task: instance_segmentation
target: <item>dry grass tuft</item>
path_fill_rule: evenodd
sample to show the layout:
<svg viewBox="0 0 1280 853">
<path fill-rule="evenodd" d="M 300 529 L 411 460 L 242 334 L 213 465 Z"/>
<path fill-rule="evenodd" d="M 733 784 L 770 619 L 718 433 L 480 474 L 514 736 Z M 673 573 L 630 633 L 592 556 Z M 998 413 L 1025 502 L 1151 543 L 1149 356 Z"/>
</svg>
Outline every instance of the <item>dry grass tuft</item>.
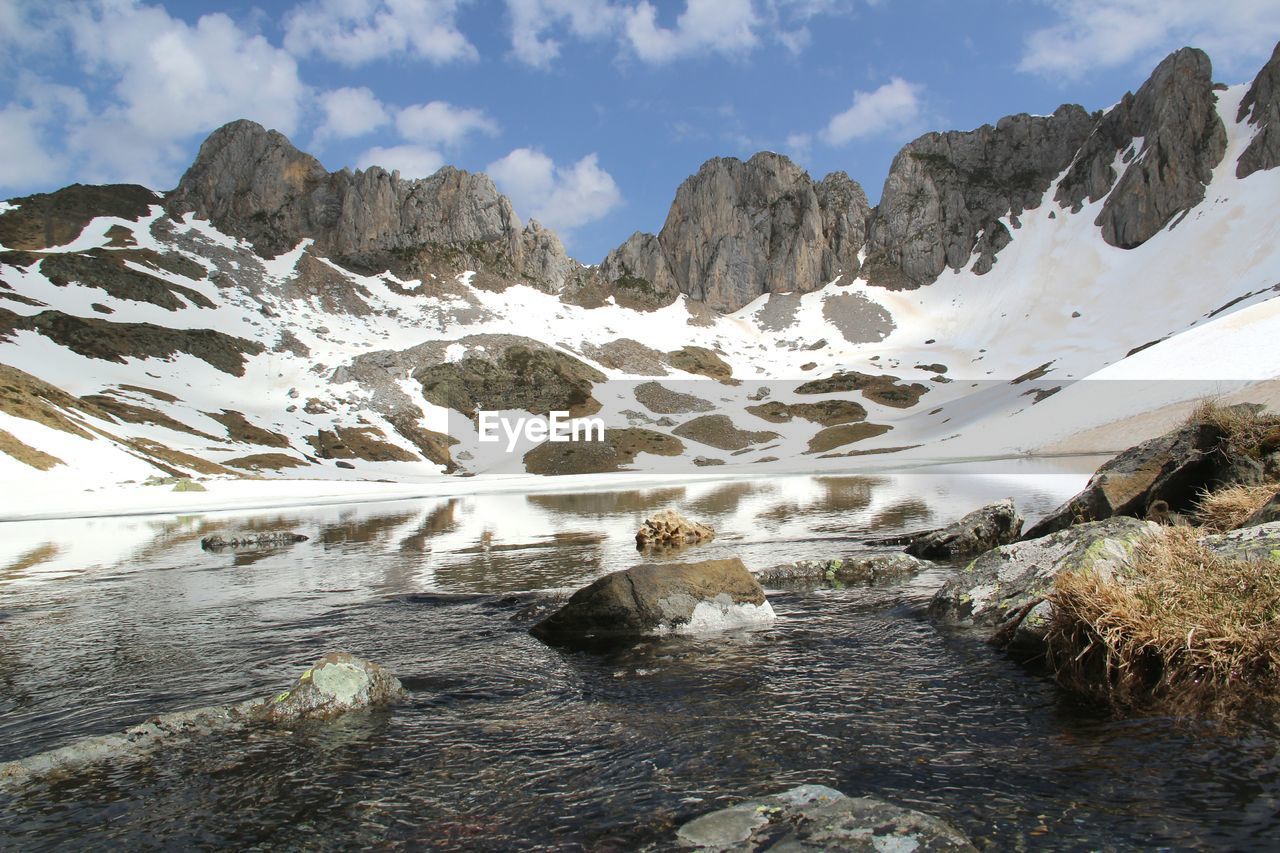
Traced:
<svg viewBox="0 0 1280 853">
<path fill-rule="evenodd" d="M 1103 700 L 1119 711 L 1150 708 L 1177 713 L 1232 710 L 1253 701 L 1280 696 L 1280 572 L 1272 561 L 1227 560 L 1212 553 L 1197 542 L 1195 528 L 1168 528 L 1138 544 L 1132 569 L 1119 580 L 1106 580 L 1092 573 L 1069 573 L 1058 577 L 1051 597 L 1055 615 L 1048 634 L 1049 659 L 1060 684 Z"/>
<path fill-rule="evenodd" d="M 1188 423 L 1201 423 L 1216 427 L 1223 432 L 1222 448 L 1226 451 L 1257 457 L 1280 446 L 1280 415 L 1265 411 L 1256 411 L 1248 405 L 1224 405 L 1219 399 L 1205 398 L 1198 403 L 1188 418 Z"/>
<path fill-rule="evenodd" d="M 1239 484 L 1221 488 L 1216 491 L 1203 493 L 1194 512 L 1195 521 L 1214 531 L 1223 532 L 1236 529 L 1280 491 L 1280 483 L 1265 483 L 1253 485 Z"/>
</svg>

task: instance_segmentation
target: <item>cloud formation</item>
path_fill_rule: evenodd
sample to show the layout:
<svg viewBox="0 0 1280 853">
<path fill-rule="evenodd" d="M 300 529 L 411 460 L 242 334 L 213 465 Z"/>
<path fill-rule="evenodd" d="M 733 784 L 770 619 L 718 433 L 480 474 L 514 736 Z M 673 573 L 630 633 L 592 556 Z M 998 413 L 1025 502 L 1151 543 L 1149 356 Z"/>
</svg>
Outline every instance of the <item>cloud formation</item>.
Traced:
<svg viewBox="0 0 1280 853">
<path fill-rule="evenodd" d="M 894 76 L 889 82 L 870 92 L 856 91 L 851 107 L 832 117 L 820 135 L 823 141 L 832 146 L 844 145 L 855 140 L 885 135 L 903 135 L 911 132 L 921 119 L 923 87 Z"/>
<path fill-rule="evenodd" d="M 589 154 L 570 166 L 558 166 L 543 152 L 529 148 L 518 148 L 488 166 L 485 170 L 504 194 L 508 195 L 519 213 L 559 231 L 571 229 L 601 218 L 622 203 L 622 196 L 612 176 L 600 167 L 596 153 Z"/>
<path fill-rule="evenodd" d="M 367 87 L 346 87 L 323 93 L 316 99 L 324 118 L 315 133 L 315 140 L 334 139 L 351 139 L 366 135 L 388 124 L 391 119 L 388 109 Z"/>
<path fill-rule="evenodd" d="M 435 150 L 421 145 L 406 144 L 386 147 L 374 147 L 361 154 L 357 162 L 357 168 L 362 169 L 378 166 L 389 171 L 399 171 L 402 179 L 415 179 L 424 178 L 438 171 L 445 163 L 443 155 Z"/>
<path fill-rule="evenodd" d="M 1272 0 L 1163 0 L 1157 4 L 1138 0 L 1066 0 L 1053 6 L 1059 20 L 1054 25 L 1033 31 L 1025 40 L 1018 70 L 1068 80 L 1082 77 L 1094 70 L 1136 63 L 1149 67 L 1172 50 L 1188 45 L 1202 48 L 1212 56 L 1220 69 L 1236 75 L 1247 73 L 1270 54 L 1280 29 L 1280 5 Z"/>
<path fill-rule="evenodd" d="M 476 59 L 479 53 L 456 26 L 457 0 L 312 0 L 294 8 L 284 18 L 284 48 L 299 57 L 319 56 L 350 67 L 361 66 L 372 62 L 405 58 L 425 60 L 437 64 Z"/>
</svg>

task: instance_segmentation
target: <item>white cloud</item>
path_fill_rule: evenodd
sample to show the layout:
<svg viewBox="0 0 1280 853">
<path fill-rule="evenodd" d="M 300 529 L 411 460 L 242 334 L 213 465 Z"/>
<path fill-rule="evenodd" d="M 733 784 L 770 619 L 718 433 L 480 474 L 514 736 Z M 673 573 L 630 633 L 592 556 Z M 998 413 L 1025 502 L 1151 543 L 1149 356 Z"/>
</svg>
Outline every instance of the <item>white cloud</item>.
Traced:
<svg viewBox="0 0 1280 853">
<path fill-rule="evenodd" d="M 895 77 L 886 84 L 871 92 L 860 91 L 855 93 L 852 106 L 832 118 L 820 135 L 825 143 L 835 146 L 847 144 L 853 140 L 882 135 L 902 135 L 910 132 L 921 118 L 923 87 Z"/>
<path fill-rule="evenodd" d="M 679 15 L 674 28 L 664 28 L 656 25 L 657 10 L 646 0 L 627 11 L 625 29 L 627 42 L 642 61 L 659 64 L 696 53 L 713 52 L 729 55 L 742 54 L 750 51 L 759 42 L 753 29 L 760 23 L 749 0 L 688 0 L 685 11 Z"/>
<path fill-rule="evenodd" d="M 389 123 L 391 119 L 387 109 L 368 87 L 347 87 L 323 93 L 316 99 L 325 118 L 315 132 L 315 140 L 334 139 L 350 139 L 365 135 Z"/>
<path fill-rule="evenodd" d="M 480 109 L 458 107 L 442 101 L 434 101 L 429 103 L 407 107 L 400 111 L 396 119 L 396 127 L 402 138 L 409 142 L 448 146 L 457 145 L 467 136 L 473 133 L 496 134 L 498 130 L 496 122 Z"/>
<path fill-rule="evenodd" d="M 46 112 L 37 108 L 11 104 L 0 110 L 0 187 L 30 187 L 61 180 L 66 166 L 42 141 L 42 127 L 50 119 Z"/>
<path fill-rule="evenodd" d="M 292 9 L 284 19 L 285 48 L 297 56 L 317 55 L 348 66 L 360 66 L 374 61 L 407 57 L 439 64 L 477 58 L 477 50 L 456 27 L 457 0 L 311 0 Z"/>
<path fill-rule="evenodd" d="M 807 133 L 792 133 L 787 136 L 784 144 L 786 151 L 794 157 L 800 159 L 807 159 L 811 151 L 812 143 L 812 136 Z"/>
<path fill-rule="evenodd" d="M 1252 74 L 1271 52 L 1280 29 L 1280 5 L 1273 0 L 1162 0 L 1158 4 L 1140 0 L 1065 0 L 1052 6 L 1060 19 L 1054 25 L 1034 31 L 1026 37 L 1018 70 L 1055 78 L 1080 78 L 1095 69 L 1121 66 L 1133 62 L 1152 65 L 1170 51 L 1186 45 L 1203 48 L 1214 61 L 1215 67 L 1237 75 Z"/>
<path fill-rule="evenodd" d="M 560 54 L 560 41 L 550 37 L 544 37 L 544 33 L 558 26 L 567 26 L 568 32 L 581 39 L 591 39 L 610 36 L 622 21 L 622 9 L 604 0 L 506 0 L 511 23 L 512 53 L 519 61 L 537 68 L 547 68 Z"/>
<path fill-rule="evenodd" d="M 418 145 L 406 144 L 392 147 L 374 147 L 364 152 L 358 159 L 357 168 L 366 169 L 372 166 L 379 166 L 389 171 L 399 171 L 404 179 L 424 178 L 439 170 L 445 163 L 443 155 L 434 149 Z"/>
<path fill-rule="evenodd" d="M 504 193 L 509 196 L 518 211 L 556 230 L 568 230 L 601 218 L 622 202 L 621 194 L 611 175 L 599 167 L 597 155 L 593 152 L 568 167 L 557 166 L 551 158 L 542 152 L 528 148 L 518 148 L 488 166 L 486 171 Z"/>
</svg>

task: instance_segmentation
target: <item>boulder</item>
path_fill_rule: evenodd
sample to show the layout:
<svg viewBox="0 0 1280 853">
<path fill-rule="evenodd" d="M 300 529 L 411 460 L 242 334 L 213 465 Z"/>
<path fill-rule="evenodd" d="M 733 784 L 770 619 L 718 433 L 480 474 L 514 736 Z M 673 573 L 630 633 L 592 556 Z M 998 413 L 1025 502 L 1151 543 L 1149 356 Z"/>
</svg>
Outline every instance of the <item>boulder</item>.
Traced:
<svg viewBox="0 0 1280 853">
<path fill-rule="evenodd" d="M 1110 577 L 1130 560 L 1134 544 L 1160 527 L 1153 522 L 1119 517 L 1074 526 L 1038 539 L 1013 543 L 987 552 L 971 562 L 936 593 L 930 604 L 930 615 L 941 620 L 964 625 L 988 626 L 998 629 L 997 636 L 1004 645 L 1016 639 L 1017 643 L 1035 647 L 1041 639 L 1050 614 L 1044 601 L 1058 575 L 1064 572 L 1086 570 Z"/>
<path fill-rule="evenodd" d="M 162 714 L 117 733 L 83 738 L 65 746 L 0 764 L 0 790 L 12 790 L 33 781 L 72 774 L 103 763 L 115 764 L 143 758 L 177 741 L 217 733 L 235 732 L 255 723 L 292 723 L 303 719 L 330 718 L 346 712 L 390 704 L 405 695 L 400 682 L 381 666 L 345 653 L 328 653 L 304 673 L 290 690 L 274 698 Z"/>
<path fill-rule="evenodd" d="M 217 534 L 205 537 L 201 541 L 201 549 L 214 551 L 231 548 L 253 547 L 257 548 L 281 546 L 309 540 L 307 536 L 291 532 L 279 531 L 269 531 L 267 532 L 248 532 L 226 537 Z"/>
<path fill-rule="evenodd" d="M 869 797 L 847 797 L 838 790 L 819 785 L 802 785 L 782 793 L 743 803 L 698 817 L 677 830 L 677 843 L 684 849 L 727 851 L 785 850 L 806 851 L 969 851 L 976 850 L 961 832 L 937 817 Z"/>
<path fill-rule="evenodd" d="M 975 556 L 996 547 L 1014 542 L 1021 534 L 1024 521 L 1009 497 L 969 513 L 956 522 L 942 529 L 918 535 L 907 544 L 906 553 L 916 557 L 933 560 L 947 560 Z"/>
<path fill-rule="evenodd" d="M 406 693 L 399 680 L 382 666 L 346 653 L 327 653 L 299 677 L 293 687 L 271 700 L 257 705 L 251 710 L 252 716 L 277 722 L 310 718 L 329 718 L 355 710 L 389 705 Z"/>
<path fill-rule="evenodd" d="M 1280 521 L 1280 490 L 1271 499 L 1240 524 L 1240 528 L 1247 528 L 1272 522 Z"/>
<path fill-rule="evenodd" d="M 615 640 L 670 633 L 690 633 L 769 623 L 775 616 L 762 588 L 738 558 L 682 564 L 645 564 L 604 576 L 576 592 L 559 610 L 533 627 L 530 632 L 543 641 L 569 643 L 594 640 Z"/>
<path fill-rule="evenodd" d="M 1188 513 L 1202 491 L 1224 483 L 1224 468 L 1230 465 L 1229 459 L 1218 451 L 1225 434 L 1223 428 L 1213 423 L 1193 422 L 1128 449 L 1101 466 L 1081 492 L 1029 529 L 1022 538 L 1035 539 L 1076 524 L 1119 516 L 1145 517 L 1150 507 L 1158 501 L 1164 501 L 1169 512 Z"/>
<path fill-rule="evenodd" d="M 657 512 L 645 520 L 636 534 L 636 544 L 638 549 L 675 549 L 690 545 L 709 541 L 715 537 L 714 530 L 707 525 L 689 520 L 675 510 L 665 509 Z"/>
<path fill-rule="evenodd" d="M 1199 540 L 1207 549 L 1224 558 L 1238 560 L 1269 560 L 1280 564 L 1280 521 L 1269 521 L 1252 526 L 1248 526 L 1224 533 L 1204 536 Z"/>
<path fill-rule="evenodd" d="M 756 579 L 762 583 L 772 583 L 794 581 L 821 581 L 851 584 L 868 584 L 901 579 L 912 576 L 927 568 L 927 563 L 900 551 L 886 554 L 865 554 L 829 560 L 803 560 L 754 571 Z"/>
</svg>

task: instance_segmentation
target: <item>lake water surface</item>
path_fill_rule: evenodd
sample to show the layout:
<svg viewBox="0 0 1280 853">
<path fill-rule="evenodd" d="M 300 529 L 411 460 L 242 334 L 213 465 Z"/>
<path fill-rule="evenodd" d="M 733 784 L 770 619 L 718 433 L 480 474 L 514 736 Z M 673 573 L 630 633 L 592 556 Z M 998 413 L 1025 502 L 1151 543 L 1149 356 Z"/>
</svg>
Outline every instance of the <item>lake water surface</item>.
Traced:
<svg viewBox="0 0 1280 853">
<path fill-rule="evenodd" d="M 326 650 L 346 650 L 382 663 L 402 678 L 411 698 L 389 711 L 183 742 L 155 756 L 0 795 L 0 848 L 191 847 L 346 849 L 363 846 L 606 850 L 669 845 L 676 826 L 700 813 L 803 783 L 825 783 L 852 795 L 878 796 L 942 816 L 991 849 L 1263 848 L 1280 835 L 1280 763 L 1274 726 L 1254 723 L 1221 730 L 1157 718 L 1116 721 L 1074 703 L 1049 682 L 1010 663 L 973 634 L 940 629 L 921 616 L 921 606 L 952 570 L 945 566 L 891 587 L 770 589 L 778 623 L 766 629 L 655 640 L 605 654 L 550 649 L 527 635 L 529 593 L 569 589 L 638 561 L 631 536 L 648 512 L 671 506 L 718 529 L 718 539 L 677 559 L 739 556 L 751 567 L 853 554 L 867 537 L 936 526 L 1006 494 L 1032 519 L 1076 492 L 1099 459 L 1056 463 L 994 463 L 869 476 L 784 478 L 570 494 L 500 494 L 262 512 L 0 524 L 0 761 L 130 726 L 156 713 L 274 695 Z M 249 529 L 293 529 L 312 538 L 290 548 L 237 553 L 201 552 L 200 537 Z"/>
</svg>

